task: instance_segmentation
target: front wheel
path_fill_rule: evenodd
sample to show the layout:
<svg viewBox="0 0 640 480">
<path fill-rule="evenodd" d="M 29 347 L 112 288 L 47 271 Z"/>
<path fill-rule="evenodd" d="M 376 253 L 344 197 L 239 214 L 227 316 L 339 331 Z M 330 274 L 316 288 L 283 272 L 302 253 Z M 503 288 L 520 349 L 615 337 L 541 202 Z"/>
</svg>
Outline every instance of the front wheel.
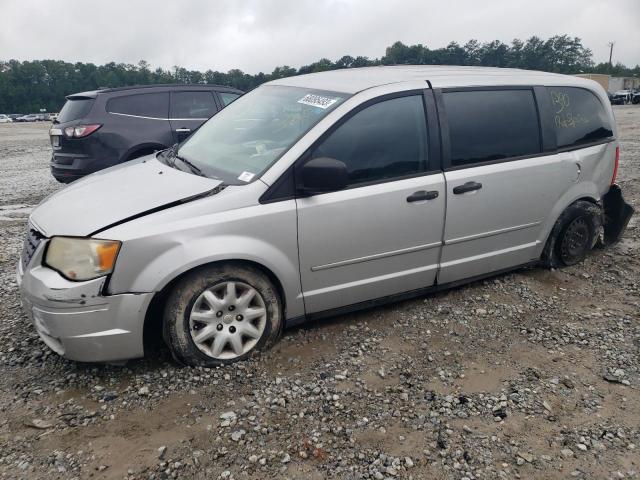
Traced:
<svg viewBox="0 0 640 480">
<path fill-rule="evenodd" d="M 270 347 L 278 338 L 282 329 L 281 303 L 276 289 L 268 277 L 255 267 L 237 264 L 225 264 L 205 267 L 190 273 L 180 280 L 170 294 L 165 308 L 164 321 L 164 337 L 175 359 L 183 364 L 208 367 L 229 364 L 247 358 L 255 352 Z"/>
</svg>

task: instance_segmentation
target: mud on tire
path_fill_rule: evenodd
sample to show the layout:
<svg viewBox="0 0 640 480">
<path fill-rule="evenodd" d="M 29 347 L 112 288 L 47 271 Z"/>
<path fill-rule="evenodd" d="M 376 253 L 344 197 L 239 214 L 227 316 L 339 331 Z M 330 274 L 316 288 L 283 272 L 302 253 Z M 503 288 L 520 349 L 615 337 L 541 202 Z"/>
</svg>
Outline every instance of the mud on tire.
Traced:
<svg viewBox="0 0 640 480">
<path fill-rule="evenodd" d="M 168 296 L 164 311 L 163 324 L 163 336 L 175 360 L 182 364 L 194 366 L 212 367 L 232 363 L 246 359 L 256 352 L 268 349 L 276 342 L 281 334 L 283 324 L 282 303 L 276 288 L 267 276 L 256 267 L 240 263 L 225 263 L 206 266 L 189 273 L 179 280 Z M 193 325 L 191 318 L 195 303 L 208 289 L 227 282 L 253 288 L 260 296 L 266 312 L 266 321 L 263 326 L 262 334 L 249 351 L 231 358 L 215 358 L 203 352 L 196 344 L 192 335 Z M 226 325 L 222 328 L 232 328 Z"/>
<path fill-rule="evenodd" d="M 582 261 L 594 246 L 600 236 L 602 221 L 602 212 L 601 207 L 588 201 L 581 200 L 574 203 L 565 209 L 556 222 L 549 236 L 541 258 L 542 263 L 545 267 L 554 268 L 573 265 Z"/>
</svg>

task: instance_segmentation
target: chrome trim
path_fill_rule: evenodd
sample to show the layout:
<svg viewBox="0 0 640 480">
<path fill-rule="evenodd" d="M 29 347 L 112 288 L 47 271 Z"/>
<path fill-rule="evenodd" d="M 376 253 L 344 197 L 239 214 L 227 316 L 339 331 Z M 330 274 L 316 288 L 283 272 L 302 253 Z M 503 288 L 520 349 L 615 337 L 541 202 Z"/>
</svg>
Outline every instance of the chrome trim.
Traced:
<svg viewBox="0 0 640 480">
<path fill-rule="evenodd" d="M 151 117 L 136 115 L 128 114 L 113 112 L 106 112 L 113 115 L 115 115 L 136 118 L 165 121 L 206 121 L 211 117 L 188 118 L 167 118 Z"/>
<path fill-rule="evenodd" d="M 481 233 L 462 237 L 455 238 L 447 241 L 445 239 L 444 245 L 451 245 L 473 240 L 479 239 L 483 238 L 511 232 L 525 229 L 540 225 L 541 222 L 532 222 L 534 223 L 525 224 Z"/>
<path fill-rule="evenodd" d="M 128 117 L 139 118 L 153 120 L 167 121 L 170 119 L 166 118 L 151 117 L 135 115 L 112 112 L 107 111 L 107 113 L 114 115 L 116 115 Z"/>
<path fill-rule="evenodd" d="M 425 250 L 441 246 L 443 242 L 433 242 L 433 243 L 415 246 L 397 250 L 375 254 L 367 256 L 350 259 L 332 263 L 318 266 L 311 267 L 311 271 L 317 271 L 349 265 L 393 256 Z"/>
</svg>

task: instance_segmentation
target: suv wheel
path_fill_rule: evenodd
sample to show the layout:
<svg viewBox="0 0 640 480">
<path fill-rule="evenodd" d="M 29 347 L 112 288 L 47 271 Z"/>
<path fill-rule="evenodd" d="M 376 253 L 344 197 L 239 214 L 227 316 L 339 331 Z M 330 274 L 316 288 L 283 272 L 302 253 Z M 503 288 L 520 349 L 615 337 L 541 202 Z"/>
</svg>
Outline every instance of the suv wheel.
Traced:
<svg viewBox="0 0 640 480">
<path fill-rule="evenodd" d="M 257 351 L 270 347 L 278 338 L 282 329 L 281 303 L 277 291 L 269 279 L 255 267 L 233 264 L 206 267 L 190 273 L 179 281 L 169 296 L 164 313 L 164 337 L 175 359 L 183 364 L 209 367 L 228 364 L 245 359 Z"/>
<path fill-rule="evenodd" d="M 598 205 L 585 201 L 578 201 L 567 208 L 560 216 L 553 228 L 543 252 L 542 259 L 544 265 L 553 268 L 573 265 L 582 261 L 595 244 L 599 235 L 602 222 L 602 211 Z"/>
</svg>

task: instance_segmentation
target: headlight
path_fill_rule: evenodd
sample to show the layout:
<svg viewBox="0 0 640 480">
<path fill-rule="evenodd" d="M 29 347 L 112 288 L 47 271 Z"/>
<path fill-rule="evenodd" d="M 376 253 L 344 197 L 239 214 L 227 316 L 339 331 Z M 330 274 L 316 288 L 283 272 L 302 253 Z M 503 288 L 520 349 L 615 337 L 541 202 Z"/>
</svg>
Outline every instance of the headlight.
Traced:
<svg viewBox="0 0 640 480">
<path fill-rule="evenodd" d="M 71 280 L 88 280 L 109 274 L 113 271 L 117 255 L 121 245 L 119 241 L 61 237 L 53 237 L 50 241 L 46 253 L 45 264 L 56 270 L 65 277 Z"/>
</svg>

